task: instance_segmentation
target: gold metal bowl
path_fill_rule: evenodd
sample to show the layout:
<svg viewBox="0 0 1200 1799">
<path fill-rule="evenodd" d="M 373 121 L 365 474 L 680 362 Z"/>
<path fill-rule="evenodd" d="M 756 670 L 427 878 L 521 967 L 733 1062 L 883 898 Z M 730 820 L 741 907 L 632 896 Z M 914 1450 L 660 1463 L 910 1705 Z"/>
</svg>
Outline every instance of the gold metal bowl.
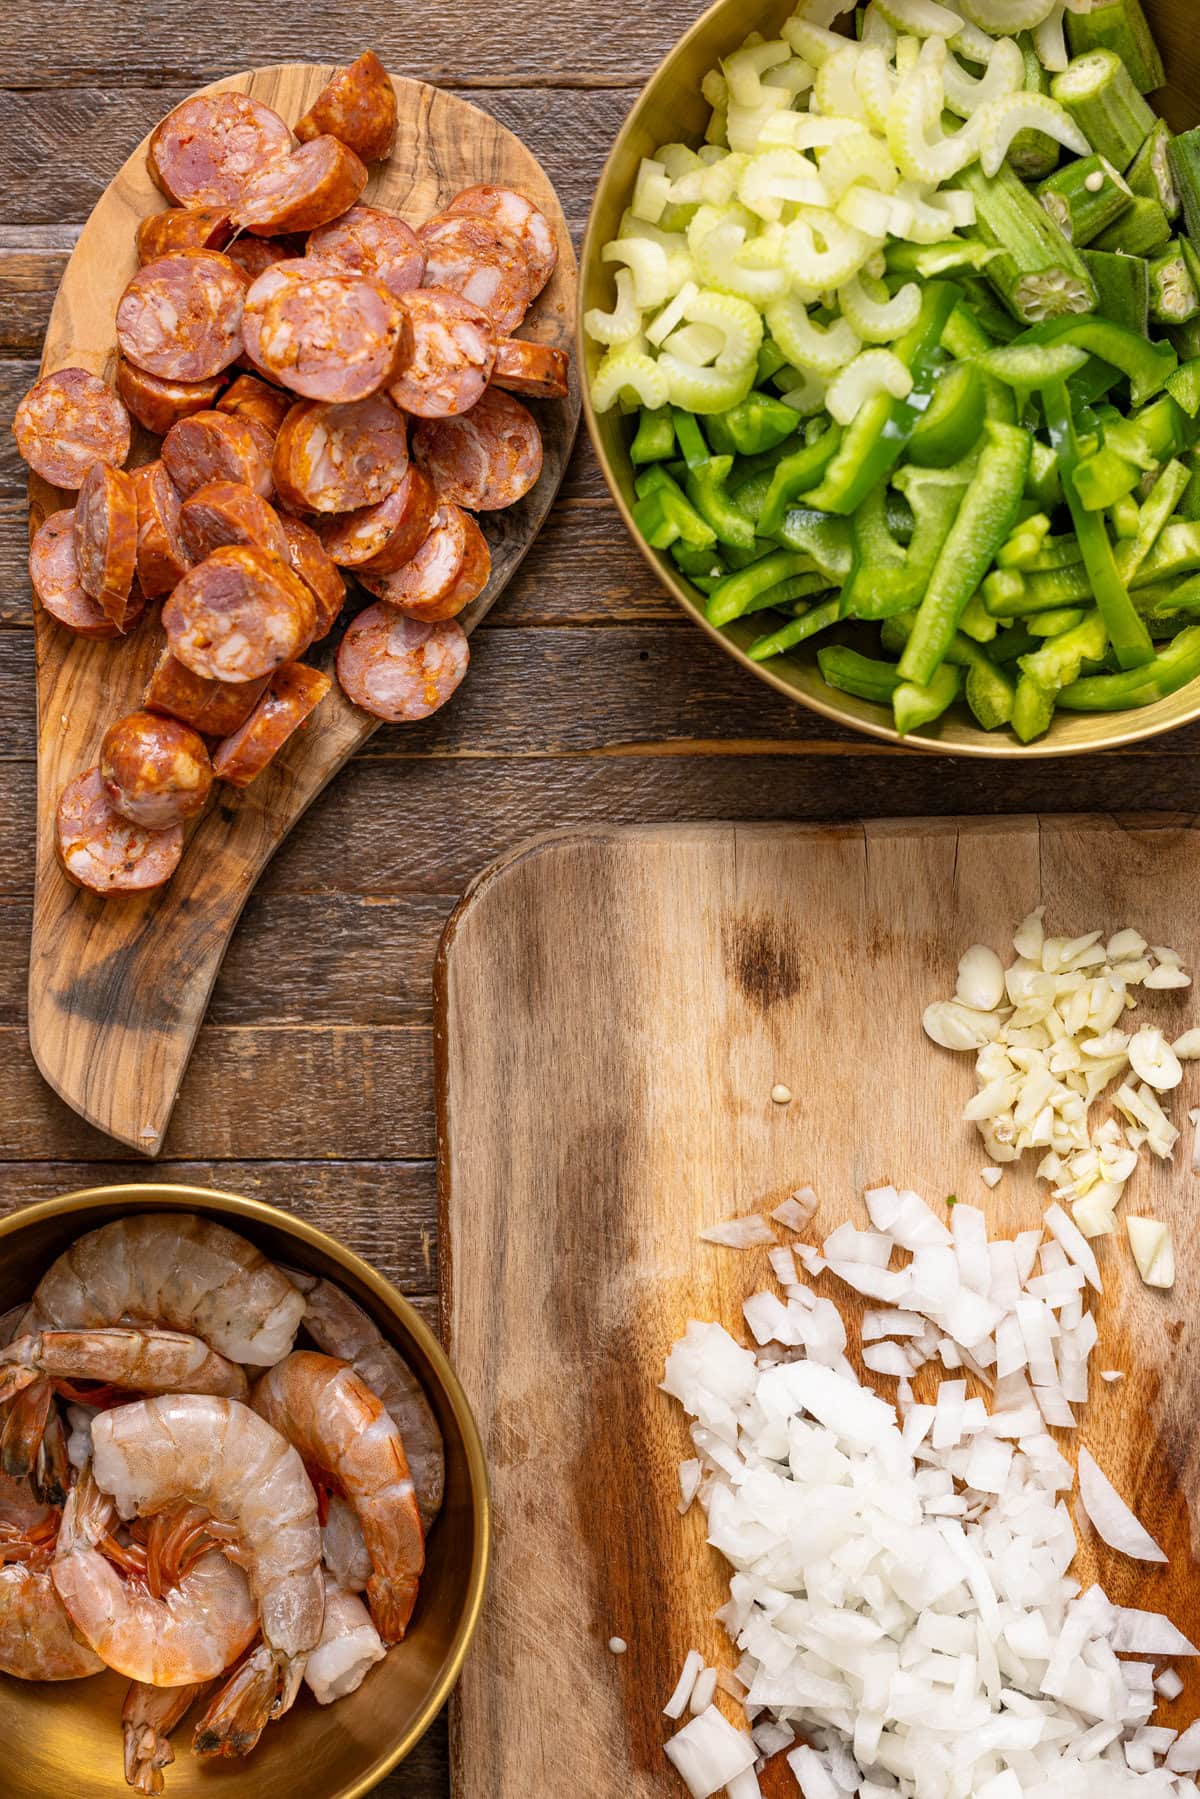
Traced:
<svg viewBox="0 0 1200 1799">
<path fill-rule="evenodd" d="M 490 1514 L 483 1449 L 466 1398 L 442 1348 L 407 1300 L 368 1264 L 323 1232 L 266 1204 L 220 1191 L 150 1183 L 83 1190 L 26 1209 L 0 1221 L 0 1313 L 27 1298 L 51 1261 L 82 1233 L 131 1211 L 176 1210 L 200 1213 L 239 1231 L 275 1260 L 336 1281 L 363 1306 L 409 1361 L 425 1386 L 446 1441 L 445 1506 L 429 1537 L 427 1564 L 413 1628 L 353 1695 L 329 1707 L 318 1707 L 305 1690 L 288 1717 L 269 1727 L 250 1758 L 213 1765 L 191 1756 L 188 1724 L 176 1732 L 176 1761 L 166 1774 L 167 1799 L 275 1799 L 360 1799 L 413 1749 L 447 1699 L 459 1674 L 481 1612 L 490 1551 Z M 26 1683 L 0 1675 L 0 1740 L 5 1746 L 0 1789 L 7 1799 L 119 1799 L 129 1792 L 123 1778 L 120 1712 L 127 1681 L 110 1673 L 71 1683 Z"/>
<path fill-rule="evenodd" d="M 719 631 L 705 620 L 702 595 L 681 575 L 667 554 L 649 549 L 632 521 L 633 475 L 627 449 L 630 428 L 619 410 L 598 415 L 591 404 L 590 381 L 584 383 L 586 423 L 604 474 L 628 530 L 663 584 L 698 625 L 749 671 L 785 695 L 832 720 L 886 740 L 947 754 L 1000 758 L 1047 757 L 1098 751 L 1146 739 L 1200 718 L 1200 681 L 1146 708 L 1115 714 L 1056 714 L 1047 736 L 1026 746 L 1006 732 L 984 733 L 961 705 L 934 726 L 901 739 L 883 709 L 827 687 L 819 676 L 814 645 L 760 664 L 751 661 L 746 651 L 764 627 L 752 617 Z M 756 28 L 771 36 L 794 9 L 794 0 L 748 7 L 744 0 L 716 0 L 676 44 L 646 85 L 617 136 L 598 183 L 583 247 L 579 302 L 579 355 L 591 376 L 602 352 L 581 330 L 584 310 L 612 304 L 612 268 L 599 260 L 602 246 L 616 235 L 640 159 L 665 141 L 700 141 L 710 112 L 698 92 L 701 76 Z M 1193 0 L 1144 0 L 1171 74 L 1171 84 L 1158 99 L 1169 121 L 1179 130 L 1195 124 L 1200 116 L 1200 75 Z"/>
</svg>

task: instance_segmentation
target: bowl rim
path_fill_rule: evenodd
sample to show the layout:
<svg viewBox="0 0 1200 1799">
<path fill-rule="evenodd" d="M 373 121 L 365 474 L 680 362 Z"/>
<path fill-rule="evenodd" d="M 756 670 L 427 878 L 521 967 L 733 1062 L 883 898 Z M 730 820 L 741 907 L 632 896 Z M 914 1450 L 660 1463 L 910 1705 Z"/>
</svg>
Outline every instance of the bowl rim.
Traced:
<svg viewBox="0 0 1200 1799">
<path fill-rule="evenodd" d="M 244 1218 L 289 1233 L 345 1268 L 382 1304 L 399 1316 L 430 1364 L 446 1398 L 463 1440 L 470 1489 L 474 1543 L 463 1609 L 439 1673 L 400 1740 L 383 1753 L 362 1776 L 329 1792 L 326 1799 L 363 1799 L 390 1772 L 411 1754 L 447 1701 L 459 1677 L 482 1614 L 493 1545 L 491 1500 L 482 1440 L 466 1394 L 440 1341 L 403 1294 L 365 1259 L 326 1232 L 278 1206 L 222 1189 L 161 1182 L 132 1182 L 80 1189 L 29 1205 L 0 1218 L 0 1244 L 25 1227 L 68 1214 L 83 1215 L 116 1205 L 136 1210 L 191 1210 Z"/>
<path fill-rule="evenodd" d="M 1104 716 L 1134 721 L 1094 741 L 1057 741 L 1052 732 L 1029 744 L 973 726 L 975 736 L 957 742 L 916 731 L 902 737 L 893 724 L 852 711 L 818 694 L 800 690 L 763 663 L 755 663 L 737 643 L 709 622 L 671 565 L 644 541 L 612 470 L 592 400 L 589 367 L 590 342 L 584 329 L 589 272 L 598 259 L 599 212 L 617 163 L 623 159 L 627 142 L 640 129 L 643 106 L 669 64 L 725 11 L 734 11 L 734 0 L 713 0 L 676 40 L 641 87 L 608 152 L 594 190 L 580 253 L 577 294 L 576 343 L 584 415 L 590 440 L 607 487 L 629 535 L 658 580 L 705 635 L 748 671 L 791 701 L 845 728 L 898 747 L 935 755 L 992 760 L 1039 760 L 1100 754 L 1167 734 L 1200 720 L 1200 679 L 1193 683 L 1197 694 L 1192 704 L 1166 720 L 1152 716 L 1175 695 L 1143 708 Z M 766 15 L 772 0 L 757 0 L 757 12 Z M 846 746 L 833 744 L 832 754 Z"/>
</svg>

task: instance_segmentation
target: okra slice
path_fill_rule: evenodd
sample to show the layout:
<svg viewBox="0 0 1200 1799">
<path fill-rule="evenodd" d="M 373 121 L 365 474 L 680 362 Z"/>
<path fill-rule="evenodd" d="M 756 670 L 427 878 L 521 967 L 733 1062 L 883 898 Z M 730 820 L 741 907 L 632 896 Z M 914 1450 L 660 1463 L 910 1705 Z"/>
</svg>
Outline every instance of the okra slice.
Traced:
<svg viewBox="0 0 1200 1799">
<path fill-rule="evenodd" d="M 1158 118 L 1153 129 L 1126 172 L 1126 178 L 1133 193 L 1158 201 L 1171 221 L 1177 220 L 1181 211 L 1181 200 L 1171 167 L 1169 149 L 1173 134 L 1164 120 Z"/>
<path fill-rule="evenodd" d="M 1132 203 L 1116 220 L 1093 240 L 1092 249 L 1119 253 L 1131 256 L 1150 256 L 1171 240 L 1171 224 L 1164 209 L 1158 201 L 1142 196 L 1134 196 Z"/>
<path fill-rule="evenodd" d="M 1053 78 L 1050 94 L 1068 111 L 1095 150 L 1122 172 L 1128 168 L 1154 128 L 1156 115 L 1135 85 L 1119 54 L 1101 47 L 1074 57 L 1067 69 Z"/>
<path fill-rule="evenodd" d="M 1069 10 L 1066 17 L 1067 36 L 1072 53 L 1077 54 L 1101 48 L 1112 51 L 1120 57 L 1136 86 L 1144 95 L 1164 85 L 1165 67 L 1139 0 L 1101 0 L 1088 11 Z"/>
<path fill-rule="evenodd" d="M 1080 255 L 1011 168 L 1005 166 L 996 177 L 987 177 L 977 164 L 958 175 L 956 183 L 973 196 L 977 212 L 976 233 L 1001 252 L 987 269 L 984 277 L 1015 317 L 1026 324 L 1050 318 L 1093 310 L 1098 298 L 1094 283 Z"/>
<path fill-rule="evenodd" d="M 1047 213 L 1069 241 L 1078 247 L 1087 245 L 1118 218 L 1132 203 L 1134 196 L 1130 185 L 1105 157 L 1096 154 L 1069 163 L 1042 182 L 1037 189 L 1037 195 Z"/>
<path fill-rule="evenodd" d="M 1182 324 L 1200 315 L 1200 291 L 1189 260 L 1185 255 L 1183 241 L 1173 240 L 1149 261 L 1151 317 L 1160 324 Z"/>
<path fill-rule="evenodd" d="M 1188 233 L 1194 244 L 1200 244 L 1200 128 L 1178 135 L 1171 142 L 1168 149 L 1169 166 L 1178 190 Z"/>
<path fill-rule="evenodd" d="M 1028 128 L 1018 133 L 1009 148 L 1008 163 L 1023 180 L 1032 181 L 1043 179 L 1057 168 L 1060 160 L 1060 145 L 1047 134 Z M 1023 55 L 1025 67 L 1024 92 L 1050 94 L 1050 78 L 1039 56 L 1031 33 L 1026 31 L 1019 34 L 1017 41 Z"/>
<path fill-rule="evenodd" d="M 1080 252 L 1100 296 L 1098 311 L 1105 317 L 1143 335 L 1148 333 L 1150 298 L 1150 266 L 1147 258 L 1096 249 L 1094 245 Z"/>
</svg>

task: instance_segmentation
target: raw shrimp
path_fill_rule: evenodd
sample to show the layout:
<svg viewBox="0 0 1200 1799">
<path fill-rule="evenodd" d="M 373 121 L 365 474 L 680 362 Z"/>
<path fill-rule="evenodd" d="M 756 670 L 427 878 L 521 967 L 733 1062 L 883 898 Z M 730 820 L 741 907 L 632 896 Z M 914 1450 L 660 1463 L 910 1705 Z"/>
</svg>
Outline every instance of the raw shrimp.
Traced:
<svg viewBox="0 0 1200 1799">
<path fill-rule="evenodd" d="M 39 1496 L 50 1503 L 62 1504 L 65 1500 L 70 1481 L 70 1471 L 65 1437 L 50 1378 L 40 1375 L 0 1409 L 4 1414 L 3 1426 L 0 1430 L 0 1473 L 15 1479 L 32 1479 Z"/>
<path fill-rule="evenodd" d="M 165 1784 L 162 1770 L 173 1763 L 174 1755 L 168 1736 L 197 1699 L 208 1690 L 208 1682 L 172 1688 L 155 1687 L 134 1681 L 128 1689 L 122 1712 L 125 1776 L 128 1785 L 145 1794 L 163 1794 Z"/>
<path fill-rule="evenodd" d="M 22 1333 L 59 1328 L 95 1328 L 133 1321 L 195 1334 L 228 1360 L 267 1368 L 289 1351 L 305 1307 L 291 1282 L 249 1242 L 212 1220 L 187 1213 L 132 1213 L 81 1237 L 55 1262 L 39 1284 L 22 1325 Z"/>
<path fill-rule="evenodd" d="M 358 1593 L 366 1590 L 372 1573 L 372 1564 L 357 1514 L 351 1504 L 338 1494 L 330 1494 L 323 1529 L 323 1559 L 326 1568 L 341 1588 L 349 1592 Z"/>
<path fill-rule="evenodd" d="M 94 1470 L 86 1470 L 69 1496 L 62 1520 L 52 1569 L 55 1586 L 78 1631 L 107 1665 L 133 1680 L 157 1686 L 179 1687 L 211 1679 L 230 1666 L 258 1634 L 258 1615 L 247 1577 L 217 1548 L 206 1549 L 168 1593 L 157 1597 L 139 1577 L 124 1578 L 109 1556 L 120 1554 L 120 1546 L 110 1537 L 116 1510 L 112 1496 L 98 1484 Z M 156 1401 L 140 1403 L 98 1416 L 92 1429 L 99 1440 L 102 1426 Z"/>
<path fill-rule="evenodd" d="M 68 1382 L 85 1380 L 144 1394 L 184 1391 L 244 1398 L 249 1388 L 243 1369 L 212 1350 L 200 1338 L 182 1333 L 142 1327 L 107 1327 L 95 1329 L 45 1330 L 18 1337 L 0 1353 L 0 1403 L 29 1386 L 41 1375 Z"/>
<path fill-rule="evenodd" d="M 385 1658 L 386 1650 L 366 1608 L 355 1594 L 341 1589 L 327 1573 L 325 1581 L 325 1617 L 320 1643 L 309 1659 L 304 1681 L 320 1705 L 331 1704 L 358 1689 L 371 1667 Z"/>
<path fill-rule="evenodd" d="M 60 1518 L 54 1509 L 38 1504 L 26 1483 L 0 1478 L 0 1672 L 29 1680 L 67 1680 L 85 1677 L 102 1670 L 104 1663 L 76 1635 L 55 1588 L 49 1570 Z"/>
<path fill-rule="evenodd" d="M 181 1501 L 208 1510 L 215 1528 L 226 1527 L 245 1570 L 265 1645 L 229 1681 L 200 1725 L 212 1752 L 237 1753 L 253 1745 L 269 1718 L 283 1714 L 294 1701 L 309 1653 L 319 1641 L 324 1607 L 320 1533 L 316 1497 L 299 1455 L 269 1423 L 238 1401 L 215 1396 L 175 1395 L 139 1401 L 99 1415 L 92 1423 L 95 1480 L 126 1519 L 173 1509 Z"/>
<path fill-rule="evenodd" d="M 306 1296 L 305 1328 L 322 1351 L 346 1360 L 382 1402 L 400 1431 L 416 1491 L 422 1523 L 427 1533 L 441 1506 L 444 1492 L 445 1468 L 443 1439 L 425 1391 L 402 1355 L 385 1339 L 369 1315 L 333 1282 L 287 1271 Z"/>
<path fill-rule="evenodd" d="M 371 1613 L 385 1644 L 402 1640 L 414 1607 L 424 1560 L 424 1535 L 401 1434 L 380 1400 L 346 1362 L 311 1351 L 295 1351 L 258 1380 L 251 1396 L 254 1409 L 294 1445 L 308 1466 L 329 1477 L 356 1510 L 373 1566 L 367 1588 Z"/>
</svg>

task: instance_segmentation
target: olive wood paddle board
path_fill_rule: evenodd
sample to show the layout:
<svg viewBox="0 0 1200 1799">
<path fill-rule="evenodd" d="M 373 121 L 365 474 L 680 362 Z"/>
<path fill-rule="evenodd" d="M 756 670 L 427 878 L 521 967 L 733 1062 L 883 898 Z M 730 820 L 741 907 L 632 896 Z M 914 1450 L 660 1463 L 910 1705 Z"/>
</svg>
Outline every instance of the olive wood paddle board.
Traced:
<svg viewBox="0 0 1200 1799">
<path fill-rule="evenodd" d="M 711 1614 L 727 1593 L 727 1569 L 705 1542 L 701 1508 L 679 1517 L 677 1463 L 692 1452 L 681 1410 L 658 1390 L 666 1352 L 691 1318 L 720 1320 L 745 1342 L 741 1301 L 772 1280 L 763 1249 L 739 1253 L 700 1242 L 702 1227 L 775 1205 L 801 1182 L 815 1186 L 821 1207 L 806 1237 L 817 1244 L 844 1219 L 867 1225 L 862 1189 L 889 1180 L 914 1186 L 938 1210 L 951 1192 L 985 1209 L 993 1236 L 1037 1224 L 1050 1201 L 1028 1155 L 991 1193 L 979 1178 L 988 1157 L 960 1111 L 974 1089 L 973 1057 L 940 1051 L 921 1032 L 923 1006 L 953 992 L 958 955 L 980 939 L 1010 960 L 1014 925 L 1043 901 L 1051 933 L 1135 926 L 1200 963 L 1195 874 L 1200 847 L 1193 822 L 1034 818 L 804 827 L 707 825 L 565 834 L 535 841 L 483 875 L 449 922 L 438 964 L 438 1031 L 443 1305 L 446 1340 L 485 1437 L 497 1538 L 489 1600 L 460 1688 L 452 1760 L 456 1799 L 523 1799 L 549 1791 L 616 1799 L 683 1793 L 661 1751 L 674 1726 L 660 1714 L 690 1647 L 728 1667 L 738 1658 Z M 1136 1172 L 1124 1208 L 1174 1222 L 1180 1274 L 1169 1294 L 1142 1288 L 1123 1231 L 1096 1243 L 1105 1278 L 1090 1405 L 1062 1444 L 1086 1443 L 1171 1557 L 1169 1570 L 1133 1562 L 1099 1545 L 1084 1521 L 1082 1575 L 1100 1579 L 1115 1602 L 1165 1610 L 1193 1641 L 1200 1641 L 1200 1575 L 1189 1504 L 1198 1487 L 1200 1373 L 1190 1354 L 1200 1287 L 1187 1109 L 1200 1100 L 1200 1071 L 1191 1063 L 1169 1109 L 1185 1134 L 1172 1162 Z M 1178 1030 L 1200 1013 L 1197 990 L 1147 995 L 1145 1013 Z M 1181 1661 L 1185 1695 L 1158 1715 L 1177 1729 L 1200 1711 L 1196 1662 Z M 813 1285 L 853 1313 L 855 1297 L 828 1275 Z M 1124 1371 L 1114 1387 L 1098 1379 L 1101 1368 Z M 870 1376 L 888 1398 L 896 1382 Z"/>
<path fill-rule="evenodd" d="M 88 1120 L 141 1153 L 157 1154 L 223 954 L 255 881 L 296 820 L 380 723 L 346 701 L 336 683 L 310 723 L 247 791 L 218 786 L 217 797 L 191 835 L 172 883 L 150 894 L 105 899 L 78 889 L 64 875 L 55 850 L 55 815 L 59 792 L 70 777 L 94 763 L 107 724 L 137 707 L 162 641 L 155 607 L 125 643 L 91 642 L 71 636 L 35 605 L 39 732 L 38 851 L 29 990 L 30 1042 L 36 1062 L 52 1088 Z M 390 161 L 373 166 L 364 199 L 419 223 L 462 188 L 482 182 L 512 186 L 529 196 L 550 218 L 559 246 L 559 266 L 521 330 L 532 339 L 570 348 L 578 268 L 561 208 L 539 161 L 513 135 L 480 109 L 417 80 L 393 79 L 399 103 L 399 139 Z M 147 173 L 144 140 L 97 202 L 67 267 L 47 329 L 41 373 L 77 364 L 113 381 L 117 359 L 113 320 L 118 299 L 137 266 L 133 235 L 139 219 L 167 204 Z M 536 488 L 517 506 L 482 520 L 493 558 L 490 583 L 461 619 L 469 631 L 498 599 L 536 536 L 562 480 L 578 421 L 580 400 L 575 372 L 568 401 L 533 404 L 544 437 L 545 467 Z M 285 64 L 236 75 L 211 87 L 247 91 L 295 123 L 335 71 L 330 65 Z M 50 512 L 75 501 L 34 476 L 28 484 L 31 534 Z M 153 458 L 159 440 L 136 428 L 131 466 Z M 340 628 L 308 658 L 331 671 Z M 367 598 L 355 588 L 352 610 Z"/>
</svg>

